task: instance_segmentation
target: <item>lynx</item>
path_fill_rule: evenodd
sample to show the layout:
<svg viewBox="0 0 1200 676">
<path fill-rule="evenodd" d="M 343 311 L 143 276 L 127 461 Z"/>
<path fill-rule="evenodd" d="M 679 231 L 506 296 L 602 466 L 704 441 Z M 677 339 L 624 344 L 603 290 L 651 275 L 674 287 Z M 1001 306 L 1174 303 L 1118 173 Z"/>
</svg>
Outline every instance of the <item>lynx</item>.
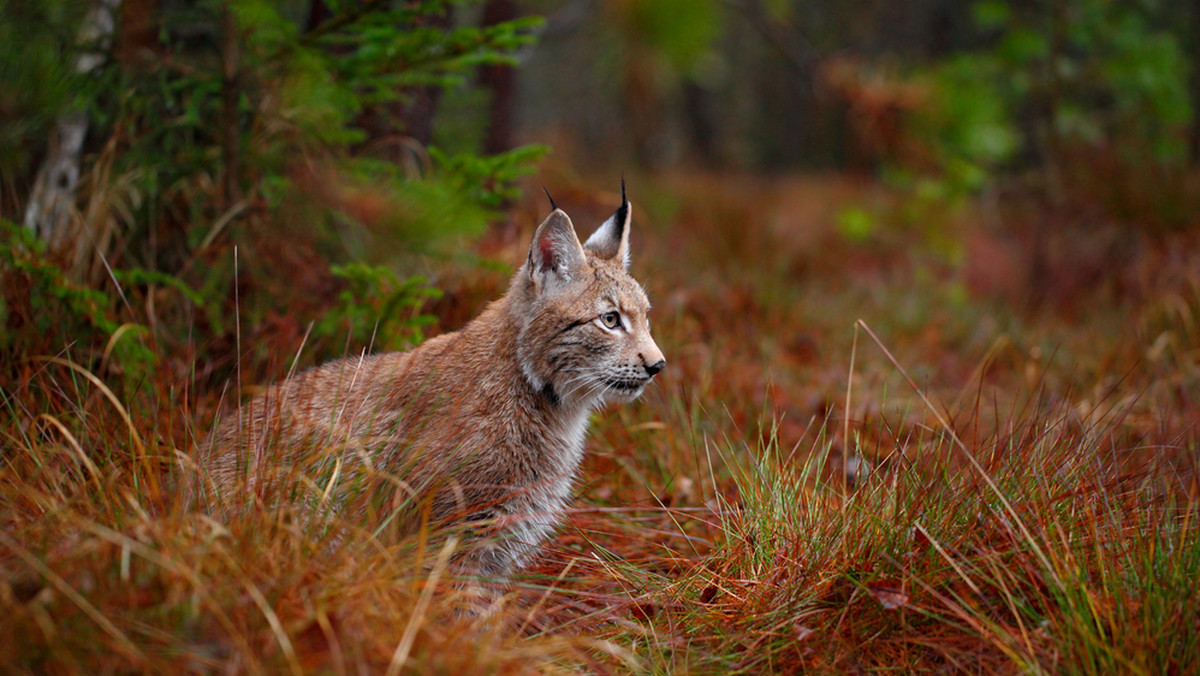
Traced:
<svg viewBox="0 0 1200 676">
<path fill-rule="evenodd" d="M 581 245 L 570 218 L 551 200 L 551 213 L 534 232 L 526 260 L 512 278 L 507 292 L 462 329 L 433 338 L 412 351 L 347 358 L 293 376 L 248 401 L 233 418 L 218 424 L 208 442 L 203 499 L 211 508 L 239 494 L 252 503 L 269 504 L 283 486 L 290 486 L 288 499 L 349 514 L 410 523 L 424 519 L 470 525 L 474 534 L 461 558 L 464 569 L 478 575 L 501 578 L 525 565 L 561 518 L 584 453 L 585 434 L 591 412 L 608 402 L 632 402 L 665 366 L 665 357 L 651 336 L 646 292 L 628 273 L 631 208 L 622 185 L 622 205 Z M 288 483 L 283 479 L 299 475 L 307 479 Z"/>
</svg>

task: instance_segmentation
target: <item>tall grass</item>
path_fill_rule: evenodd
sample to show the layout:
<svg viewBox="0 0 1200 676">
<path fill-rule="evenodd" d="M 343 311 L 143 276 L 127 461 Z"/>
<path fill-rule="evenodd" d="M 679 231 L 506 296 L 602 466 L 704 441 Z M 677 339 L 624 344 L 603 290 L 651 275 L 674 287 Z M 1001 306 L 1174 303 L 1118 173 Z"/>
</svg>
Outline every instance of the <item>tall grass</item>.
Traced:
<svg viewBox="0 0 1200 676">
<path fill-rule="evenodd" d="M 164 672 L 173 670 L 260 673 L 394 673 L 414 668 L 452 673 L 492 672 L 511 673 L 619 662 L 629 656 L 602 641 L 586 637 L 550 635 L 532 639 L 462 609 L 468 605 L 445 571 L 449 548 L 424 547 L 427 531 L 405 541 L 387 541 L 360 527 L 340 541 L 323 540 L 305 517 L 286 505 L 222 521 L 183 508 L 182 488 L 195 477 L 188 450 L 172 448 L 165 439 L 142 439 L 136 430 L 150 421 L 133 419 L 104 383 L 71 362 L 55 359 L 36 379 L 44 396 L 41 405 L 58 413 L 36 413 L 26 428 L 14 423 L 28 419 L 19 398 L 5 392 L 3 528 L 0 532 L 0 599 L 6 618 L 0 637 L 0 661 L 15 672 L 46 673 Z"/>
<path fill-rule="evenodd" d="M 986 467 L 961 461 L 959 447 L 945 435 L 933 435 L 881 459 L 884 466 L 847 491 L 841 473 L 831 471 L 832 441 L 822 432 L 808 453 L 782 447 L 774 434 L 753 445 L 733 440 L 709 446 L 717 465 L 728 467 L 736 490 L 718 499 L 710 517 L 717 536 L 716 548 L 683 577 L 661 576 L 649 597 L 657 614 L 639 626 L 643 634 L 619 631 L 632 647 L 650 651 L 649 662 L 666 672 L 740 673 L 879 670 L 1062 673 L 1190 673 L 1200 667 L 1198 592 L 1193 582 L 1200 559 L 1197 504 L 1168 465 L 1149 465 L 1132 474 L 1121 467 L 1121 456 L 1148 441 L 1127 439 L 1112 419 L 1081 428 L 1070 410 L 1049 405 L 1036 416 L 1003 420 L 1003 428 L 966 451 L 986 459 Z M 647 588 L 639 573 L 629 573 L 626 585 Z"/>
<path fill-rule="evenodd" d="M 836 240 L 835 206 L 821 206 L 804 238 L 792 237 L 796 201 L 861 199 L 852 187 L 800 184 L 801 197 L 762 189 L 731 195 L 703 176 L 660 189 L 680 196 L 668 213 L 639 213 L 639 257 L 656 303 L 655 333 L 671 364 L 640 404 L 597 414 L 575 506 L 541 557 L 481 614 L 447 565 L 449 549 L 425 527 L 408 536 L 348 523 L 330 539 L 295 505 L 265 506 L 229 517 L 186 508 L 182 488 L 197 477 L 195 441 L 204 437 L 221 392 L 203 392 L 202 378 L 161 354 L 158 368 L 123 368 L 121 352 L 85 368 L 69 352 L 25 360 L 0 390 L 0 664 L 13 673 L 683 673 L 912 672 L 1147 674 L 1200 672 L 1200 579 L 1195 426 L 1197 387 L 1194 275 L 1183 247 L 1157 262 L 1170 279 L 1111 309 L 1099 302 L 1082 320 L 1014 311 L 986 299 L 964 304 L 945 290 L 947 271 L 923 256 L 918 232 L 863 246 Z M 446 283 L 446 308 L 480 294 Z M 503 284 L 503 273 L 471 272 L 480 286 Z"/>
</svg>

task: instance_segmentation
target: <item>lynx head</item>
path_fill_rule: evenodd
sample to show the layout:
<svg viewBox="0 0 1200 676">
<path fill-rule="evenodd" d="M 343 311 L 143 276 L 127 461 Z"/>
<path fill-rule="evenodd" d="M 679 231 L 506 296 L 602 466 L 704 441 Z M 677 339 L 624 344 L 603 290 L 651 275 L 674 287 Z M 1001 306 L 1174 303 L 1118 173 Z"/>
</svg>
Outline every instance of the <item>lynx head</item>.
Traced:
<svg viewBox="0 0 1200 676">
<path fill-rule="evenodd" d="M 629 401 L 639 396 L 652 378 L 665 366 L 664 356 L 650 334 L 648 318 L 649 302 L 643 288 L 628 274 L 631 209 L 622 185 L 622 206 L 581 245 L 570 218 L 550 200 L 553 211 L 537 229 L 531 242 L 528 258 L 512 282 L 517 290 L 523 319 L 517 349 L 524 373 L 531 385 L 557 404 L 591 406 L 610 401 Z"/>
</svg>

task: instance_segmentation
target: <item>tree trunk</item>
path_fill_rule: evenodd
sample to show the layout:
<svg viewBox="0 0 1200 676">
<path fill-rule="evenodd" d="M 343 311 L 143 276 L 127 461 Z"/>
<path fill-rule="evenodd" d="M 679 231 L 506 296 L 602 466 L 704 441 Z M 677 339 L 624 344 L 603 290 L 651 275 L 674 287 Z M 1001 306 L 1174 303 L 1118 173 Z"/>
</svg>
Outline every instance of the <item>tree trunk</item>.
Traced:
<svg viewBox="0 0 1200 676">
<path fill-rule="evenodd" d="M 433 138 L 435 117 L 444 92 L 440 86 L 430 85 L 411 89 L 407 102 L 392 102 L 365 108 L 359 116 L 357 124 L 367 135 L 370 142 L 396 138 L 399 131 L 422 146 L 428 146 Z M 447 3 L 440 11 L 426 16 L 422 26 L 446 31 L 454 26 L 453 4 Z M 378 147 L 376 152 L 382 152 L 383 157 L 403 161 L 408 152 L 405 145 L 389 143 Z"/>
<path fill-rule="evenodd" d="M 239 174 L 240 156 L 240 146 L 238 116 L 239 84 L 239 39 L 236 23 L 231 9 L 226 7 L 224 11 L 221 50 L 222 74 L 222 107 L 223 127 L 221 135 L 223 162 L 223 176 L 222 189 L 225 210 L 231 208 L 240 198 Z"/>
<path fill-rule="evenodd" d="M 1191 53 L 1192 65 L 1190 87 L 1190 93 L 1192 112 L 1190 147 L 1190 156 L 1191 162 L 1194 167 L 1200 166 L 1200 0 L 1193 0 L 1191 10 Z"/>
<path fill-rule="evenodd" d="M 82 111 L 72 111 L 60 114 L 54 132 L 49 141 L 45 159 L 35 178 L 25 216 L 25 226 L 38 234 L 52 249 L 60 246 L 66 241 L 70 216 L 74 209 L 75 196 L 81 171 L 80 167 L 82 151 L 89 123 L 88 115 Z M 96 0 L 84 19 L 78 39 L 82 49 L 75 63 L 75 72 L 80 75 L 91 73 L 107 59 L 107 53 L 111 46 L 121 0 Z"/>
<path fill-rule="evenodd" d="M 487 132 L 483 147 L 483 154 L 497 154 L 513 149 L 516 114 L 516 102 L 517 84 L 515 68 L 507 65 L 485 65 L 480 68 L 479 81 L 481 86 L 491 91 Z M 482 25 L 487 28 L 517 18 L 518 10 L 515 0 L 488 0 L 483 9 Z"/>
<path fill-rule="evenodd" d="M 684 116 L 691 148 L 695 152 L 697 161 L 707 168 L 714 168 L 723 164 L 719 149 L 717 125 L 714 120 L 709 98 L 709 92 L 692 78 L 687 78 L 683 83 Z"/>
</svg>

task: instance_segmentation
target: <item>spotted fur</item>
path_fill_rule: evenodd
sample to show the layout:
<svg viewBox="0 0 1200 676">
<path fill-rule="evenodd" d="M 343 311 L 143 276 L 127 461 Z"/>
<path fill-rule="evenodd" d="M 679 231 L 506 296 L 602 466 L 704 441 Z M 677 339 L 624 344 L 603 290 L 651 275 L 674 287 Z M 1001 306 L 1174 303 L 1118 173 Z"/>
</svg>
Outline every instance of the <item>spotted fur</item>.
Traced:
<svg viewBox="0 0 1200 676">
<path fill-rule="evenodd" d="M 647 295 L 627 271 L 631 211 L 625 199 L 621 207 L 582 245 L 567 214 L 556 207 L 533 235 L 527 259 L 511 281 L 507 293 L 459 331 L 433 338 L 412 351 L 342 359 L 302 373 L 255 397 L 218 426 L 201 452 L 204 479 L 198 497 L 212 510 L 248 504 L 273 504 L 283 490 L 293 500 L 350 515 L 371 515 L 393 524 L 411 523 L 424 508 L 436 520 L 478 525 L 465 559 L 473 573 L 500 576 L 523 565 L 561 519 L 582 458 L 589 413 L 606 403 L 634 400 L 666 363 L 649 330 Z"/>
</svg>

